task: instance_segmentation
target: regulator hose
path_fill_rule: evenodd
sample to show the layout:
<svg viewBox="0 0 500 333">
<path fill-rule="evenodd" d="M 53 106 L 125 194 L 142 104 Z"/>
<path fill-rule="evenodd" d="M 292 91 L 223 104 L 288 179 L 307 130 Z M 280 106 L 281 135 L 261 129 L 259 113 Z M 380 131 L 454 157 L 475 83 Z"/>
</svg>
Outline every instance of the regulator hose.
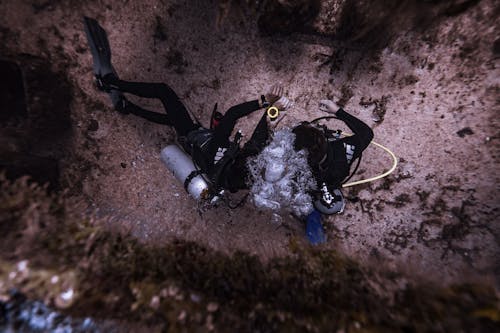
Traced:
<svg viewBox="0 0 500 333">
<path fill-rule="evenodd" d="M 375 145 L 375 146 L 380 148 L 386 152 L 390 155 L 393 161 L 392 167 L 387 171 L 379 175 L 369 178 L 351 182 L 343 184 L 342 187 L 344 188 L 362 184 L 372 182 L 376 180 L 382 179 L 390 174 L 396 169 L 398 162 L 397 158 L 393 152 L 391 150 L 384 146 L 374 141 L 371 141 L 370 144 Z M 349 136 L 351 135 L 349 134 L 343 133 L 344 135 Z"/>
</svg>

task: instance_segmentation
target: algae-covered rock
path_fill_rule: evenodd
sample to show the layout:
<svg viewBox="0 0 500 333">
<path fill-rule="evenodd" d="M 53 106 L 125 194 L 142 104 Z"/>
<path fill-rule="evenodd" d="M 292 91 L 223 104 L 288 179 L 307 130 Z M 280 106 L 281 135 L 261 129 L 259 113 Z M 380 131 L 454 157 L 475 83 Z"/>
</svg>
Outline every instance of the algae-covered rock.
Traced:
<svg viewBox="0 0 500 333">
<path fill-rule="evenodd" d="M 128 236 L 95 227 L 94 217 L 79 213 L 75 202 L 56 195 L 46 195 L 44 190 L 21 180 L 15 183 L 1 181 L 0 202 L 0 229 L 7 231 L 0 235 L 2 244 L 15 244 L 18 248 L 6 246 L 0 255 L 0 300 L 9 299 L 9 290 L 17 288 L 33 299 L 39 299 L 80 317 L 91 316 L 95 319 L 119 319 L 176 330 L 224 331 L 228 327 L 235 331 L 321 331 L 342 330 L 393 331 L 410 330 L 425 331 L 440 327 L 445 331 L 467 330 L 490 331 L 498 324 L 498 297 L 492 288 L 486 285 L 462 285 L 443 288 L 428 284 L 408 283 L 399 288 L 393 281 L 398 273 L 381 275 L 329 250 L 303 247 L 293 241 L 290 245 L 291 255 L 264 263 L 248 253 L 239 252 L 229 255 L 212 250 L 195 243 L 177 240 L 159 247 L 147 246 Z"/>
<path fill-rule="evenodd" d="M 64 315 L 48 307 L 42 301 L 32 301 L 28 299 L 22 294 L 13 289 L 7 299 L 0 301 L 0 307 L 2 310 L 0 313 L 0 331 L 5 332 L 66 332 L 70 333 L 89 332 L 99 332 L 97 325 L 92 319 L 88 318 L 79 319 Z"/>
</svg>

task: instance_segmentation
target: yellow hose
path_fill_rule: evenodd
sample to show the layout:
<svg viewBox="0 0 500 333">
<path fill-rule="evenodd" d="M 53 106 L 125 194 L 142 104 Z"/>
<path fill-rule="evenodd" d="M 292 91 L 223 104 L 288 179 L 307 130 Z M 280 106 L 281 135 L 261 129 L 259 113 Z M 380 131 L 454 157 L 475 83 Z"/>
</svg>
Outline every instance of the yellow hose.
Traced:
<svg viewBox="0 0 500 333">
<path fill-rule="evenodd" d="M 397 158 L 393 152 L 386 147 L 376 142 L 372 141 L 369 143 L 372 144 L 382 149 L 388 153 L 392 158 L 393 160 L 393 165 L 388 171 L 376 176 L 369 178 L 351 182 L 342 185 L 343 188 L 349 187 L 362 184 L 367 183 L 384 178 L 390 174 L 396 169 L 398 162 Z M 350 136 L 351 134 L 342 133 L 345 134 L 343 135 Z"/>
</svg>

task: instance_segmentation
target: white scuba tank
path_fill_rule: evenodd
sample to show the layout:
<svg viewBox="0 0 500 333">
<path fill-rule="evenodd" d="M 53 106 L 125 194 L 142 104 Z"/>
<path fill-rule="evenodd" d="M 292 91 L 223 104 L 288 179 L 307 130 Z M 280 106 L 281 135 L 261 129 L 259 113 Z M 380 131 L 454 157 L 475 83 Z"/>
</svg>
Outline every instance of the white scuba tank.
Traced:
<svg viewBox="0 0 500 333">
<path fill-rule="evenodd" d="M 184 152 L 181 148 L 174 144 L 166 146 L 161 152 L 161 159 L 167 167 L 184 186 L 186 180 L 191 173 L 198 170 L 195 166 L 190 156 Z M 187 184 L 186 191 L 196 200 L 204 199 L 208 197 L 209 189 L 209 185 L 201 174 L 192 178 L 190 182 Z"/>
</svg>

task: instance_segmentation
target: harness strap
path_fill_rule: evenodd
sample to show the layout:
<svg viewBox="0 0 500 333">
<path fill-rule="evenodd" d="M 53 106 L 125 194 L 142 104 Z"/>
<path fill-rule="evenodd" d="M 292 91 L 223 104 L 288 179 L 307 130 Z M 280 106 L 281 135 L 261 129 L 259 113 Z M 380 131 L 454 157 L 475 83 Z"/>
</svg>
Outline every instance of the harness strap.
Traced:
<svg viewBox="0 0 500 333">
<path fill-rule="evenodd" d="M 348 182 L 354 175 L 357 171 L 360 165 L 361 160 L 362 156 L 362 154 L 360 154 L 358 158 L 357 164 L 355 168 L 351 174 L 344 180 L 342 181 L 342 185 Z"/>
<path fill-rule="evenodd" d="M 228 148 L 224 153 L 224 156 L 215 164 L 213 169 L 209 176 L 211 182 L 217 191 L 220 187 L 220 183 L 222 176 L 223 172 L 225 171 L 227 166 L 235 161 L 237 153 L 239 149 L 239 143 L 242 136 L 240 131 L 238 131 L 235 136 L 234 142 L 231 142 Z"/>
<path fill-rule="evenodd" d="M 323 124 L 323 132 L 328 142 L 330 137 L 333 141 L 337 140 L 341 137 L 341 130 L 333 131 L 329 132 L 327 128 Z M 340 183 L 343 184 L 347 183 L 354 175 L 357 171 L 360 165 L 362 154 L 360 154 L 357 159 L 358 160 L 356 166 L 352 172 Z M 305 123 L 313 124 L 321 120 L 340 119 L 335 116 L 324 116 Z M 347 151 L 346 151 L 348 162 L 349 163 L 352 158 L 354 151 L 349 147 L 345 147 Z M 327 159 L 328 151 L 320 162 L 320 170 L 321 168 L 321 164 Z M 333 134 L 333 136 L 330 135 Z"/>
</svg>

